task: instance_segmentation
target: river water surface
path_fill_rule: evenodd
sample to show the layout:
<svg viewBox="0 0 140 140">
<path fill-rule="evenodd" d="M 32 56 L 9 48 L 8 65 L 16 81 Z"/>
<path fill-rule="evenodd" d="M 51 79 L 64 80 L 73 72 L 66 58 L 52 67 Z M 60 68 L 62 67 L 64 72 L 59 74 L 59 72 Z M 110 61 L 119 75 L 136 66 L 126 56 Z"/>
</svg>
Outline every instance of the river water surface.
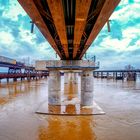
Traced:
<svg viewBox="0 0 140 140">
<path fill-rule="evenodd" d="M 0 85 L 0 140 L 140 140 L 140 82 L 125 82 L 119 81 L 94 79 L 94 99 L 99 106 L 105 111 L 106 115 L 72 116 L 46 115 L 37 114 L 35 113 L 40 103 L 48 98 L 48 82 L 46 78 L 42 80 L 27 82 L 28 81 L 9 83 L 10 84 L 2 83 Z M 71 94 L 70 97 L 76 94 L 70 85 L 71 88 L 65 88 L 71 91 L 66 93 Z"/>
</svg>

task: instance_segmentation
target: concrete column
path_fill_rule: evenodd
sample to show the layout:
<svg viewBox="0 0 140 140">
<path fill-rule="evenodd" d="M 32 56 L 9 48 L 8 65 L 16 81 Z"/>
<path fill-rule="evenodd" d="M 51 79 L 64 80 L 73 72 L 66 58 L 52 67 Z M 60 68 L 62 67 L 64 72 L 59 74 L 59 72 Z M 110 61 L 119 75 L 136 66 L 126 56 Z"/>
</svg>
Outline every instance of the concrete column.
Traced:
<svg viewBox="0 0 140 140">
<path fill-rule="evenodd" d="M 101 78 L 103 78 L 103 72 L 101 72 Z"/>
<path fill-rule="evenodd" d="M 125 76 L 123 71 L 122 74 L 122 80 L 124 80 Z"/>
<path fill-rule="evenodd" d="M 77 84 L 78 82 L 78 73 L 73 73 L 73 80 L 74 84 Z"/>
<path fill-rule="evenodd" d="M 9 78 L 7 78 L 7 83 L 9 83 Z"/>
<path fill-rule="evenodd" d="M 117 81 L 118 74 L 116 71 L 116 79 Z"/>
<path fill-rule="evenodd" d="M 13 81 L 16 82 L 17 80 L 17 78 L 13 78 Z"/>
<path fill-rule="evenodd" d="M 97 78 L 99 78 L 99 72 L 97 72 Z"/>
<path fill-rule="evenodd" d="M 68 84 L 69 80 L 69 73 L 64 73 L 64 84 Z"/>
<path fill-rule="evenodd" d="M 61 96 L 60 94 L 61 86 L 61 79 L 60 72 L 57 70 L 51 70 L 53 71 L 49 71 L 48 87 L 48 103 L 50 104 L 54 104 L 55 105 L 60 104 L 61 97 L 60 99 Z"/>
<path fill-rule="evenodd" d="M 109 79 L 109 72 L 107 72 L 107 79 Z"/>
<path fill-rule="evenodd" d="M 113 72 L 113 79 L 115 79 L 115 72 Z"/>
<path fill-rule="evenodd" d="M 127 81 L 136 81 L 137 76 L 136 73 L 137 72 L 129 72 L 127 75 Z"/>
<path fill-rule="evenodd" d="M 82 72 L 81 79 L 81 105 L 83 105 L 88 106 L 93 105 L 93 71 L 89 70 L 86 70 Z"/>
</svg>

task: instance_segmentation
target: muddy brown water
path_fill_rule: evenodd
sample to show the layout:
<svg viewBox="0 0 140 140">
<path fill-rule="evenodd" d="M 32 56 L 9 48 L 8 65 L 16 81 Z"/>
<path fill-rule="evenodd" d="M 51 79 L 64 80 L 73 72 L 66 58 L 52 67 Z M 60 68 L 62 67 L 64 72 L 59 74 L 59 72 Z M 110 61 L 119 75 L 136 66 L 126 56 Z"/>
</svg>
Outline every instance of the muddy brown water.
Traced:
<svg viewBox="0 0 140 140">
<path fill-rule="evenodd" d="M 2 83 L 0 85 L 0 140 L 140 140 L 140 83 L 131 82 L 127 82 L 108 80 L 94 79 L 94 99 L 96 102 L 106 113 L 105 115 L 87 116 L 66 116 L 40 115 L 35 113 L 36 109 L 38 108 L 39 104 L 48 98 L 48 85 L 47 78 L 43 80 L 36 81 L 26 82 L 28 81 L 9 83 L 10 84 Z M 65 93 L 69 94 L 68 99 L 75 95 L 70 93 L 74 93 L 74 90 L 70 88 L 71 84 L 68 88 L 63 88 L 68 91 Z"/>
</svg>

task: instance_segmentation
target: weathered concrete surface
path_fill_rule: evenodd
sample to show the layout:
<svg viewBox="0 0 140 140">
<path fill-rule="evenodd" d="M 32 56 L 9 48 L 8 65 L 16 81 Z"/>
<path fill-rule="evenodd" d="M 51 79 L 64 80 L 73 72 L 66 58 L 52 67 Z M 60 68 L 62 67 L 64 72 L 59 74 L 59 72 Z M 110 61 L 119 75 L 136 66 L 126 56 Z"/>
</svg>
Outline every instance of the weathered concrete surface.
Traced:
<svg viewBox="0 0 140 140">
<path fill-rule="evenodd" d="M 73 80 L 74 84 L 78 84 L 79 73 L 73 73 Z"/>
<path fill-rule="evenodd" d="M 62 91 L 54 94 L 56 95 L 52 96 L 52 92 L 48 91 L 49 99 L 51 94 L 51 102 L 46 99 L 43 103 L 40 104 L 38 110 L 37 108 L 36 113 L 50 115 L 72 115 L 76 116 L 81 115 L 102 115 L 106 113 L 99 107 L 96 102 L 92 100 L 92 104 L 89 105 L 91 106 L 85 106 L 81 105 L 80 97 L 78 93 L 80 93 L 80 91 L 78 87 L 81 84 L 75 84 L 75 80 L 73 76 L 76 76 L 75 73 L 69 73 L 70 77 L 67 84 L 64 85 L 64 90 L 65 91 L 61 90 Z M 90 104 L 89 103 L 89 99 L 86 98 L 86 101 L 83 102 L 86 103 L 84 102 L 88 103 L 86 105 Z M 78 82 L 81 82 L 78 80 L 79 78 L 80 77 L 76 77 Z M 65 79 L 64 77 L 64 81 L 65 83 Z M 59 96 L 59 98 L 55 98 L 58 97 Z M 56 96 L 57 94 L 58 96 Z M 58 102 L 59 101 L 61 102 Z"/>
<path fill-rule="evenodd" d="M 93 103 L 93 71 L 90 71 L 86 70 L 82 72 L 81 79 L 81 104 L 84 105 L 90 106 L 91 105 L 92 107 Z"/>
<path fill-rule="evenodd" d="M 60 72 L 56 70 L 55 71 L 51 71 L 49 72 L 48 87 L 48 103 L 50 104 L 54 104 L 55 105 L 60 104 L 61 98 L 61 92 L 60 94 L 61 86 L 61 79 Z"/>
<path fill-rule="evenodd" d="M 64 84 L 68 84 L 70 76 L 70 73 L 64 73 Z"/>
<path fill-rule="evenodd" d="M 99 67 L 98 64 L 97 64 L 93 61 L 89 60 L 91 61 L 87 60 L 41 60 L 39 61 L 40 60 L 36 61 L 35 68 L 37 70 L 41 70 L 56 69 L 61 69 L 59 70 L 64 69 L 69 69 L 67 70 L 72 69 L 78 69 L 76 70 L 81 69 L 89 69 L 87 68 L 91 69 L 95 69 L 94 70 L 98 68 Z"/>
</svg>

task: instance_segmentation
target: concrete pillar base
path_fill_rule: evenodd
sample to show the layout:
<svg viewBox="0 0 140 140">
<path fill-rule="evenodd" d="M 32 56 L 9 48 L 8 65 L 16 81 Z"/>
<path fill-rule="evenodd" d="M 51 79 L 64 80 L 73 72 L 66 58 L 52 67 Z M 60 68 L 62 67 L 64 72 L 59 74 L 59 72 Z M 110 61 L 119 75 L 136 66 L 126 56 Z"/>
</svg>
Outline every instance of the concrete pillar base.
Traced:
<svg viewBox="0 0 140 140">
<path fill-rule="evenodd" d="M 88 106 L 92 106 L 93 104 L 93 92 L 91 92 L 81 91 L 81 105 Z"/>
<path fill-rule="evenodd" d="M 61 103 L 61 98 L 60 91 L 50 91 L 49 93 L 48 100 L 48 104 L 53 105 L 60 105 Z"/>
<path fill-rule="evenodd" d="M 93 71 L 85 70 L 87 71 L 83 71 L 81 77 L 81 105 L 88 106 L 94 105 L 93 104 Z"/>
<path fill-rule="evenodd" d="M 61 79 L 60 72 L 56 70 L 52 70 L 54 71 L 50 71 L 49 74 L 48 89 L 48 103 L 50 104 L 54 104 L 55 105 L 60 104 L 61 98 L 60 92 L 61 88 Z"/>
</svg>

